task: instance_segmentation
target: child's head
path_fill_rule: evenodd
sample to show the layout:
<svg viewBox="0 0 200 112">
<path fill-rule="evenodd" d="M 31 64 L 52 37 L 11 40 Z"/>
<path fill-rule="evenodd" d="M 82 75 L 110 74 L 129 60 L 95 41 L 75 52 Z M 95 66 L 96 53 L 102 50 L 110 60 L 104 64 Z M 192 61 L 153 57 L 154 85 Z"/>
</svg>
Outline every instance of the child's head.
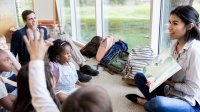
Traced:
<svg viewBox="0 0 200 112">
<path fill-rule="evenodd" d="M 173 39 L 180 39 L 177 37 L 185 37 L 186 42 L 187 41 L 193 39 L 195 39 L 200 40 L 199 22 L 199 15 L 197 11 L 191 6 L 187 5 L 188 6 L 179 6 L 172 11 L 171 10 L 170 17 L 170 28 L 169 26 L 170 37 Z"/>
<path fill-rule="evenodd" d="M 106 90 L 99 86 L 86 86 L 82 87 L 68 97 L 62 106 L 62 112 L 112 112 L 112 107 L 111 100 Z"/>
<path fill-rule="evenodd" d="M 14 103 L 13 108 L 13 112 L 28 112 L 34 110 L 34 109 L 31 102 L 31 96 L 29 88 L 29 67 L 27 63 L 26 65 L 22 66 L 23 67 L 19 70 L 17 78 L 17 82 L 18 94 L 17 98 Z M 50 94 L 54 101 L 57 105 L 59 108 L 59 102 L 56 98 L 54 94 L 53 88 L 52 87 L 52 83 L 53 77 L 50 71 L 50 68 L 48 64 L 45 64 L 45 74 L 47 86 L 47 90 L 48 89 Z"/>
<path fill-rule="evenodd" d="M 6 38 L 2 35 L 0 33 L 0 49 L 5 50 L 9 50 L 8 46 L 6 42 Z"/>
<path fill-rule="evenodd" d="M 13 67 L 13 64 L 9 57 L 10 56 L 6 53 L 8 52 L 3 51 L 5 50 L 0 49 L 0 72 L 7 72 L 12 71 Z"/>
<path fill-rule="evenodd" d="M 69 42 L 61 40 L 62 39 L 58 39 L 54 41 L 52 46 L 50 48 L 49 46 L 48 52 L 48 56 L 51 62 L 58 62 L 62 64 L 63 64 L 70 61 L 71 57 L 71 50 L 72 48 Z"/>
</svg>

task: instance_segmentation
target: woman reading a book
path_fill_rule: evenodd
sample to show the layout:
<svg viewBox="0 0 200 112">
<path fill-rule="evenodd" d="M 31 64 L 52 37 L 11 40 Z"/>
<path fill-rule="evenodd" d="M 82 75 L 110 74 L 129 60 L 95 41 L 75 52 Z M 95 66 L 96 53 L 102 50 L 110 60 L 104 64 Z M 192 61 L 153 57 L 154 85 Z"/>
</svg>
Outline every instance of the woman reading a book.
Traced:
<svg viewBox="0 0 200 112">
<path fill-rule="evenodd" d="M 169 29 L 169 36 L 171 40 L 177 40 L 177 41 L 172 48 L 172 55 L 176 60 L 182 68 L 181 70 L 176 73 L 168 80 L 150 93 L 149 88 L 152 83 L 147 80 L 143 73 L 137 73 L 135 76 L 135 82 L 137 86 L 144 96 L 144 98 L 139 96 L 135 94 L 129 94 L 125 97 L 133 102 L 138 104 L 143 105 L 146 110 L 152 112 L 199 112 L 200 110 L 200 53 L 200 40 L 199 19 L 199 15 L 197 11 L 193 7 L 189 6 L 179 6 L 170 13 L 169 24 L 168 31 Z"/>
</svg>

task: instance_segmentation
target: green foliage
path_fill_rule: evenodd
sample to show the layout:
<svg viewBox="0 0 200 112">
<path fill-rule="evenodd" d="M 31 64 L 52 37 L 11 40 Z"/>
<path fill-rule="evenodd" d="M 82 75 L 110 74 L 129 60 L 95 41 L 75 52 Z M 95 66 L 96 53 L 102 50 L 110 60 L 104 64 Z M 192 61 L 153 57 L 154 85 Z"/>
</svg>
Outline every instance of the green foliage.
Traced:
<svg viewBox="0 0 200 112">
<path fill-rule="evenodd" d="M 142 46 L 146 46 L 150 44 L 150 39 L 146 36 L 149 35 L 149 20 L 142 19 L 124 18 L 109 18 L 108 23 L 109 21 L 109 34 L 112 34 L 118 38 L 122 39 L 123 40 L 128 43 L 129 48 L 137 47 Z M 95 19 L 89 18 L 85 18 L 81 20 L 81 34 L 83 37 L 83 41 L 87 42 L 91 40 L 92 37 L 96 35 L 96 28 Z"/>
<path fill-rule="evenodd" d="M 130 7 L 129 5 L 128 7 L 122 6 L 109 6 L 104 9 L 108 12 L 106 13 L 105 14 L 105 23 L 109 23 L 108 25 L 109 29 L 108 34 L 112 34 L 118 38 L 119 38 L 127 42 L 130 49 L 129 50 L 134 47 L 145 46 L 150 45 L 149 30 L 149 21 L 150 9 L 149 7 L 139 6 Z M 95 15 L 91 15 L 95 13 L 95 8 L 93 7 L 82 7 L 80 8 L 81 22 L 81 35 L 84 39 L 79 39 L 86 43 L 91 40 L 92 37 L 96 35 L 96 26 Z M 119 12 L 123 12 L 124 13 L 119 13 Z"/>
<path fill-rule="evenodd" d="M 27 9 L 32 10 L 32 0 L 23 0 L 16 2 L 17 9 L 16 7 L 17 10 L 17 13 L 19 25 L 21 27 L 25 26 L 24 25 L 21 15 L 24 10 L 29 10 Z"/>
<path fill-rule="evenodd" d="M 122 5 L 127 1 L 125 0 L 109 0 L 110 4 L 118 5 Z"/>
<path fill-rule="evenodd" d="M 94 4 L 96 0 L 79 0 L 79 3 L 84 6 L 90 6 Z M 123 5 L 126 1 L 127 0 L 106 0 L 110 3 L 109 4 L 119 5 Z"/>
<path fill-rule="evenodd" d="M 64 0 L 64 3 L 65 7 L 69 7 L 70 5 L 70 0 Z"/>
<path fill-rule="evenodd" d="M 83 6 L 93 6 L 95 4 L 96 0 L 79 0 L 80 5 Z"/>
<path fill-rule="evenodd" d="M 118 38 L 122 39 L 123 40 L 128 43 L 129 49 L 134 47 L 143 46 L 149 45 L 150 41 L 149 36 L 148 38 L 149 32 L 149 23 L 150 7 L 144 6 L 139 6 L 135 5 L 131 6 L 123 6 L 123 4 L 127 1 L 125 0 L 110 0 L 109 2 L 109 6 L 106 6 L 105 8 L 106 13 L 105 14 L 105 21 L 110 24 L 108 24 L 109 29 L 108 34 L 112 34 Z M 86 42 L 90 41 L 92 37 L 96 35 L 96 27 L 95 14 L 95 10 L 94 3 L 95 5 L 95 0 L 80 0 L 80 19 L 81 27 L 80 29 L 82 38 L 78 37 L 79 39 L 80 40 L 86 43 Z M 69 4 L 69 0 L 64 0 L 63 17 L 64 20 L 66 24 L 65 23 L 64 28 L 71 19 Z M 23 10 L 32 8 L 31 1 L 29 0 L 24 0 L 23 3 L 18 3 L 18 16 L 20 17 Z M 20 18 L 20 26 L 22 24 L 23 26 L 23 22 Z M 137 3 L 136 2 L 137 0 L 133 2 Z M 122 12 L 124 13 L 119 13 Z M 64 31 L 67 32 L 69 31 Z"/>
</svg>

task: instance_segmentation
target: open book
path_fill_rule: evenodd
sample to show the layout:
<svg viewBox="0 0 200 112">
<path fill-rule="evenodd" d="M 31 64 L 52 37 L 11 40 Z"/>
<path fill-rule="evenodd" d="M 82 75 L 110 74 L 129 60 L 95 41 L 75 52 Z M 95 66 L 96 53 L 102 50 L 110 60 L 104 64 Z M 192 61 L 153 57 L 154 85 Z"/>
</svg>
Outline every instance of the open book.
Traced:
<svg viewBox="0 0 200 112">
<path fill-rule="evenodd" d="M 149 90 L 151 92 L 160 85 L 173 75 L 181 69 L 181 67 L 171 55 L 171 54 L 169 49 L 167 49 L 162 52 L 154 59 L 153 60 L 150 64 L 145 67 L 144 67 L 143 71 L 145 76 L 147 79 L 147 80 L 151 82 Z"/>
</svg>

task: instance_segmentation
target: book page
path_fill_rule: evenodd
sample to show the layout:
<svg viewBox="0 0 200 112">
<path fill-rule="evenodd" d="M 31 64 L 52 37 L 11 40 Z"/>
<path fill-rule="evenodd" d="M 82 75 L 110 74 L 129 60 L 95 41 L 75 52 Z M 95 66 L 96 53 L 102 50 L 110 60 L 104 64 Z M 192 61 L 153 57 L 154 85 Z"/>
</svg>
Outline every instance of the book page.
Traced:
<svg viewBox="0 0 200 112">
<path fill-rule="evenodd" d="M 154 60 L 153 58 L 153 61 L 143 69 L 144 74 L 148 81 L 152 82 L 151 83 L 149 90 L 151 92 L 160 85 L 173 75 L 181 69 L 181 67 L 171 55 L 170 49 L 166 49 L 168 50 L 165 50 L 158 55 Z"/>
</svg>

